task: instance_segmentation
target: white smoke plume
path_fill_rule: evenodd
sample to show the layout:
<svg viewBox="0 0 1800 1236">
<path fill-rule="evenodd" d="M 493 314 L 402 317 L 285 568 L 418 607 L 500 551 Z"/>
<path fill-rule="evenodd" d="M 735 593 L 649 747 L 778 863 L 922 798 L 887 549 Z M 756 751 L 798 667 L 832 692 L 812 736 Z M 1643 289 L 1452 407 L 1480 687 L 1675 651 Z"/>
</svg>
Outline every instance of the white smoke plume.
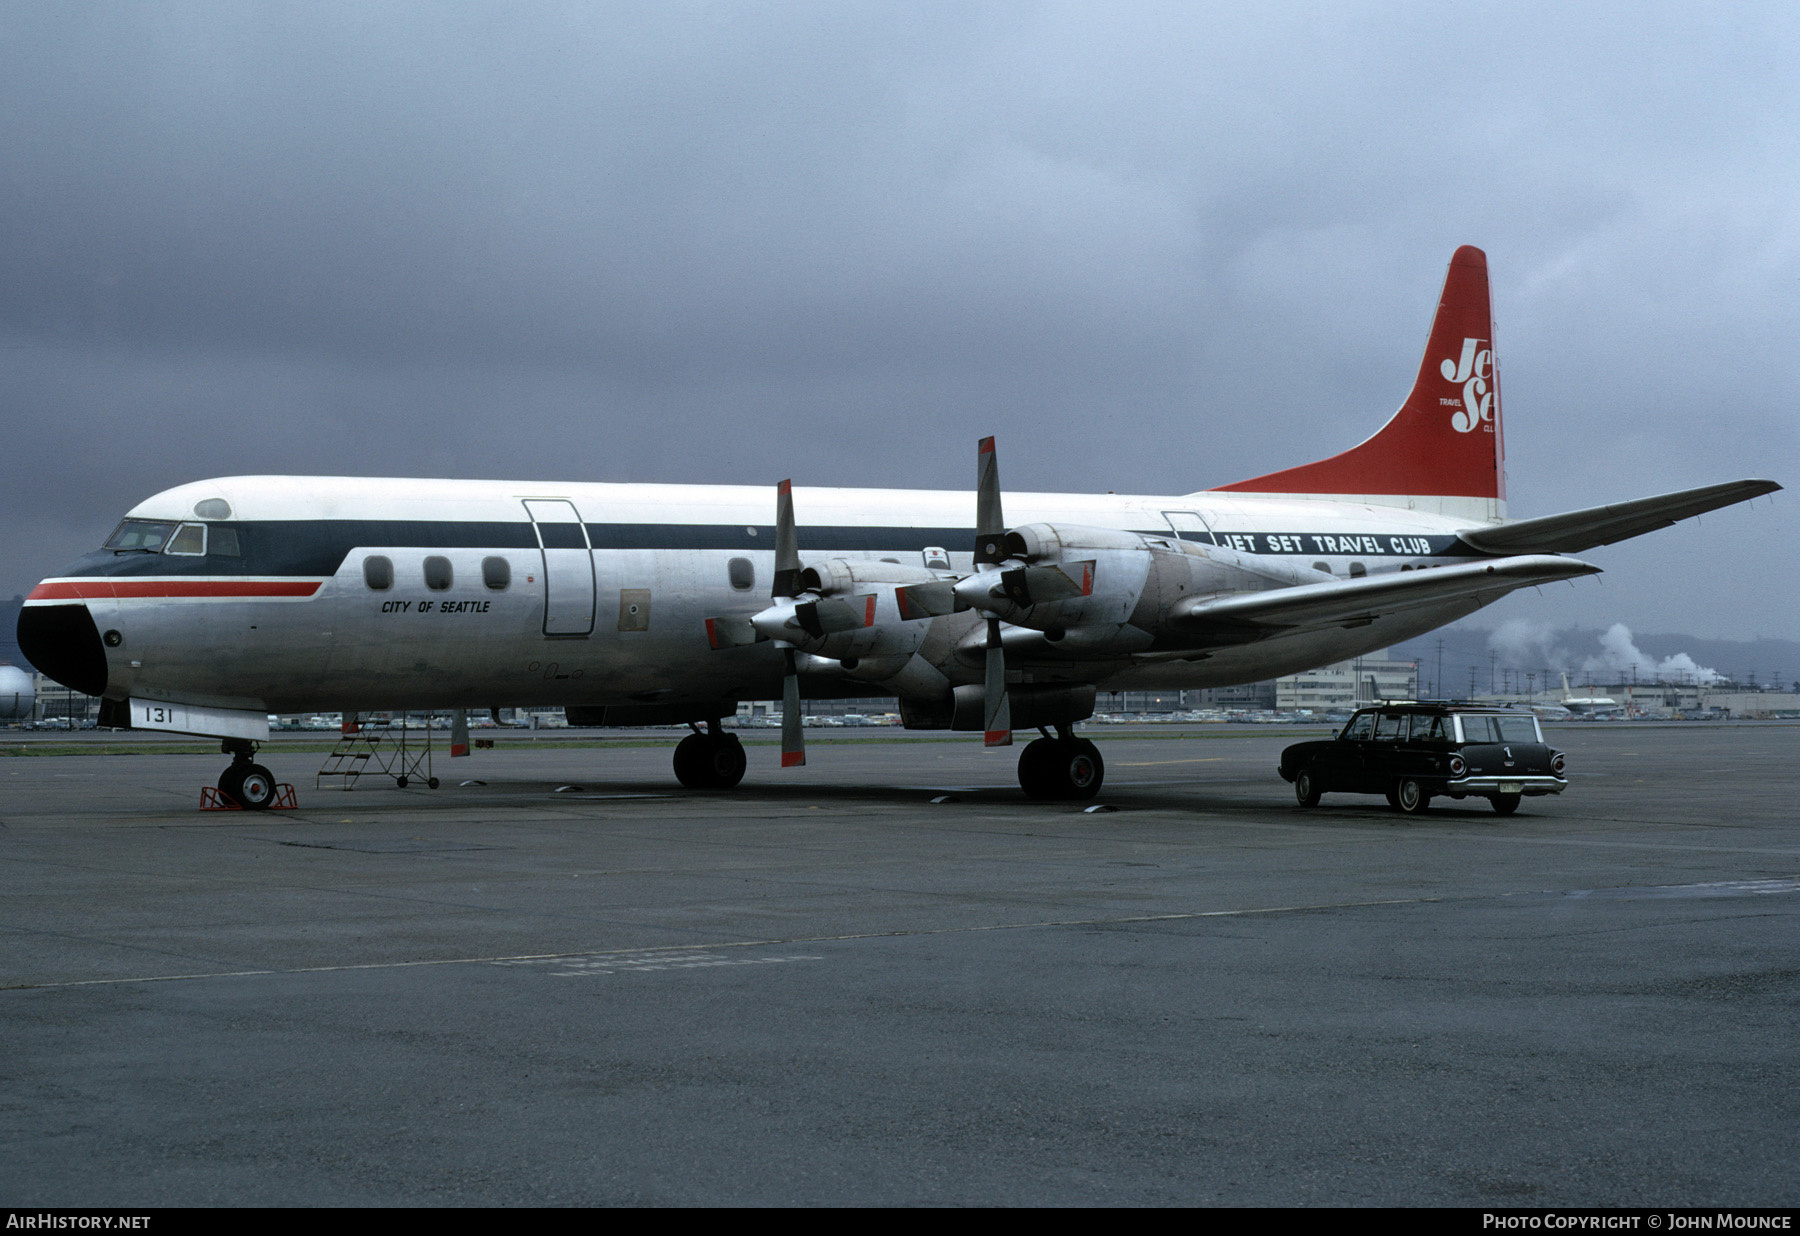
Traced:
<svg viewBox="0 0 1800 1236">
<path fill-rule="evenodd" d="M 1564 647 L 1558 631 L 1547 624 L 1521 619 L 1507 620 L 1489 635 L 1488 646 L 1499 655 L 1501 664 L 1520 667 L 1547 667 L 1566 672 L 1590 674 L 1597 681 L 1619 682 L 1636 678 L 1639 682 L 1672 681 L 1708 686 L 1724 677 L 1715 670 L 1697 664 L 1686 652 L 1658 660 L 1640 651 L 1627 625 L 1618 622 L 1599 637 L 1600 653 L 1584 653 Z"/>
<path fill-rule="evenodd" d="M 1582 664 L 1582 670 L 1619 678 L 1633 676 L 1640 680 L 1653 681 L 1664 680 L 1709 685 L 1720 680 L 1723 676 L 1711 668 L 1700 666 L 1686 653 L 1679 653 L 1658 661 L 1650 657 L 1637 648 L 1630 631 L 1623 623 L 1616 623 L 1599 638 L 1604 655 L 1587 657 Z"/>
<path fill-rule="evenodd" d="M 1547 624 L 1516 618 L 1505 621 L 1490 634 L 1488 641 L 1490 649 L 1498 653 L 1503 664 L 1515 666 L 1543 666 L 1569 664 L 1569 657 L 1560 647 L 1556 630 Z"/>
</svg>

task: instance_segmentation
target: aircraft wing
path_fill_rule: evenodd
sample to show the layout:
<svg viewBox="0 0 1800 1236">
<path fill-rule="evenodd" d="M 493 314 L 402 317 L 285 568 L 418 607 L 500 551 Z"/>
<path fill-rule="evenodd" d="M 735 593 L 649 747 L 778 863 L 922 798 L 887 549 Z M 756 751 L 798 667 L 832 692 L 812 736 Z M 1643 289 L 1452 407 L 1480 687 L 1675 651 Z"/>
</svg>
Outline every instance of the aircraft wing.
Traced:
<svg viewBox="0 0 1800 1236">
<path fill-rule="evenodd" d="M 1462 531 L 1462 541 L 1484 552 L 1520 554 L 1572 553 L 1644 534 L 1684 519 L 1782 489 L 1780 485 L 1770 480 L 1741 480 L 1614 504 Z"/>
<path fill-rule="evenodd" d="M 1242 643 L 1303 628 L 1355 627 L 1414 608 L 1462 598 L 1487 603 L 1515 589 L 1599 573 L 1601 569 L 1576 559 L 1544 555 L 1525 555 L 1469 564 L 1391 573 L 1332 582 L 1192 599 L 1177 608 L 1178 623 L 1206 642 Z"/>
</svg>

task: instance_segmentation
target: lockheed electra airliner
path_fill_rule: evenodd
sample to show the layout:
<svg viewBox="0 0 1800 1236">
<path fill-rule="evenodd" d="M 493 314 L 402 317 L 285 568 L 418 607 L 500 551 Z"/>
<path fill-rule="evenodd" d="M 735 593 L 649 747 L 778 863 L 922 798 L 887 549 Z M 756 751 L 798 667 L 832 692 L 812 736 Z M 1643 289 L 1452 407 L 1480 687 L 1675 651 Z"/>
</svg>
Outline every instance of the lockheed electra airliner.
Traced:
<svg viewBox="0 0 1800 1236">
<path fill-rule="evenodd" d="M 975 492 L 661 485 L 257 476 L 204 480 L 159 493 L 131 510 L 103 546 L 34 588 L 18 620 L 20 649 L 50 678 L 102 699 L 102 724 L 218 737 L 233 760 L 218 788 L 248 808 L 267 807 L 275 781 L 253 758 L 271 713 L 558 706 L 583 725 L 689 724 L 673 763 L 685 786 L 730 788 L 745 774 L 745 750 L 724 724 L 742 700 L 783 700 L 782 766 L 804 763 L 800 699 L 894 696 L 907 727 L 981 731 L 989 745 L 1009 745 L 1014 729 L 1039 730 L 1017 761 L 1020 784 L 1034 798 L 1088 798 L 1102 783 L 1100 752 L 1072 728 L 1093 713 L 1097 691 L 1215 687 L 1261 680 L 1369 653 L 1458 619 L 1519 588 L 1598 573 L 1569 555 L 1779 489 L 1772 481 L 1744 480 L 1534 519 L 1506 518 L 1503 439 L 1485 254 L 1469 246 L 1454 254 L 1414 387 L 1399 411 L 1370 439 L 1321 461 L 1185 496 L 1002 493 L 993 439 L 979 443 Z"/>
</svg>

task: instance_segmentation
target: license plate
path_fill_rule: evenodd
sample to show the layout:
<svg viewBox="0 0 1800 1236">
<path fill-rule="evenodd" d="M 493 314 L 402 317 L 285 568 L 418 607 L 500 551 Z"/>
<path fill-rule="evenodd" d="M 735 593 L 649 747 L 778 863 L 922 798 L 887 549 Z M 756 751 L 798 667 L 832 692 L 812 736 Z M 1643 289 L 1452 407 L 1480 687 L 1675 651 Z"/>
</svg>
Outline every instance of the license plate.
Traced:
<svg viewBox="0 0 1800 1236">
<path fill-rule="evenodd" d="M 1504 781 L 1499 784 L 1499 792 L 1504 793 L 1521 793 L 1523 788 L 1522 782 L 1514 781 L 1509 782 Z"/>
</svg>

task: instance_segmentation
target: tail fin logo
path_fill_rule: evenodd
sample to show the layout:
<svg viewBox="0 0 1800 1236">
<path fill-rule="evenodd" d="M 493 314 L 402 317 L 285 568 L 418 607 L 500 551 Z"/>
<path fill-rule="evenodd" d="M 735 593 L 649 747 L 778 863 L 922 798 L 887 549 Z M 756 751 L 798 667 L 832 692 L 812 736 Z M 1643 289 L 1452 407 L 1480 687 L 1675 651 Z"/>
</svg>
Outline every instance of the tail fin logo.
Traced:
<svg viewBox="0 0 1800 1236">
<path fill-rule="evenodd" d="M 1462 386 L 1461 406 L 1451 417 L 1452 426 L 1458 433 L 1468 433 L 1483 423 L 1491 423 L 1493 415 L 1492 364 L 1492 350 L 1481 346 L 1484 341 L 1476 338 L 1464 338 L 1460 358 L 1456 360 L 1444 359 L 1440 365 L 1440 373 L 1448 381 Z M 1455 403 L 1454 399 L 1442 401 L 1446 403 Z"/>
</svg>

